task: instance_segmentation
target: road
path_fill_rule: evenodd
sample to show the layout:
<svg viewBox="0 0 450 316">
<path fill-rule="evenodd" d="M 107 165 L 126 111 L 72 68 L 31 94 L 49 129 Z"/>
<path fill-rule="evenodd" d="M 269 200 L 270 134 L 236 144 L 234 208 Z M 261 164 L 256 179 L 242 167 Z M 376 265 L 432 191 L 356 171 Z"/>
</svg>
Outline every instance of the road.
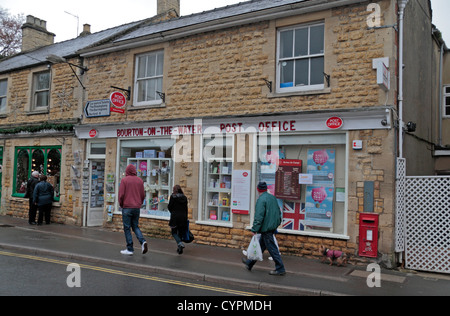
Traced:
<svg viewBox="0 0 450 316">
<path fill-rule="evenodd" d="M 181 297 L 194 296 L 198 297 L 207 296 L 250 296 L 271 295 L 275 293 L 266 293 L 234 287 L 229 287 L 222 285 L 209 284 L 203 281 L 195 281 L 171 277 L 153 275 L 130 270 L 102 265 L 88 264 L 81 262 L 70 262 L 54 258 L 21 254 L 17 252 L 0 251 L 0 296 L 176 296 Z"/>
</svg>

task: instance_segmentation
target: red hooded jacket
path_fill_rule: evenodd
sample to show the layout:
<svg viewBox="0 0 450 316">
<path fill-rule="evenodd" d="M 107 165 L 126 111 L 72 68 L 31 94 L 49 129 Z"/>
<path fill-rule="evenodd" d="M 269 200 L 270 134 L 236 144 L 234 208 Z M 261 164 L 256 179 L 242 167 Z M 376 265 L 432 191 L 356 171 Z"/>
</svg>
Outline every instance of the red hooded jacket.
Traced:
<svg viewBox="0 0 450 316">
<path fill-rule="evenodd" d="M 137 176 L 136 167 L 133 165 L 128 165 L 126 169 L 126 177 L 121 180 L 119 191 L 119 203 L 120 207 L 125 208 L 136 209 L 140 209 L 142 205 L 145 198 L 144 184 L 142 179 Z"/>
</svg>

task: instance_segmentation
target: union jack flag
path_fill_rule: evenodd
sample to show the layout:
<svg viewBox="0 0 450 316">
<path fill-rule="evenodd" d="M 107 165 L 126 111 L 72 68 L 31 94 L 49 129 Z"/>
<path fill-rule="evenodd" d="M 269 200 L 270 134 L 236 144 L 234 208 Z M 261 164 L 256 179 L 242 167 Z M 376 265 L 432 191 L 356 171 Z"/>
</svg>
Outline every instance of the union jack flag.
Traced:
<svg viewBox="0 0 450 316">
<path fill-rule="evenodd" d="M 284 201 L 283 206 L 283 213 L 282 228 L 284 229 L 304 231 L 305 229 L 305 205 L 304 203 Z"/>
</svg>

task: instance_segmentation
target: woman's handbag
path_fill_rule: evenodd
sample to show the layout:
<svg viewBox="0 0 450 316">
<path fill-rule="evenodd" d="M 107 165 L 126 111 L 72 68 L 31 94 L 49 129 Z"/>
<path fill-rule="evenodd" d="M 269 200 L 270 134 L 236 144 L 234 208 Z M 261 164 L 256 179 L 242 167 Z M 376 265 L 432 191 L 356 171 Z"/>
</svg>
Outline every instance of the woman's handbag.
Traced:
<svg viewBox="0 0 450 316">
<path fill-rule="evenodd" d="M 193 234 L 190 232 L 189 227 L 189 219 L 187 222 L 187 228 L 185 232 L 182 237 L 182 241 L 186 243 L 191 243 L 195 239 Z"/>
</svg>

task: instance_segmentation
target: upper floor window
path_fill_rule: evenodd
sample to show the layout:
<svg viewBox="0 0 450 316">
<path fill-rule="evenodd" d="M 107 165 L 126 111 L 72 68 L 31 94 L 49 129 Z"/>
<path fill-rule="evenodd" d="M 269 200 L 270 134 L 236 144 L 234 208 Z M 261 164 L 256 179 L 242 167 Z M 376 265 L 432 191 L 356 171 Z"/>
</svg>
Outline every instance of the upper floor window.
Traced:
<svg viewBox="0 0 450 316">
<path fill-rule="evenodd" d="M 450 117 L 450 86 L 444 86 L 444 114 L 446 117 Z"/>
<path fill-rule="evenodd" d="M 8 81 L 6 80 L 0 80 L 0 114 L 5 113 L 6 109 L 7 97 L 7 85 Z"/>
<path fill-rule="evenodd" d="M 33 89 L 32 110 L 41 110 L 48 109 L 50 101 L 50 71 L 45 71 L 47 72 L 42 72 L 34 74 L 33 79 Z"/>
<path fill-rule="evenodd" d="M 278 33 L 277 74 L 277 92 L 293 92 L 320 89 L 324 89 L 324 23 L 280 29 Z"/>
<path fill-rule="evenodd" d="M 135 105 L 139 106 L 148 105 L 156 105 L 161 104 L 162 101 L 159 93 L 162 93 L 163 85 L 163 76 L 164 54 L 163 50 L 143 55 L 137 56 L 136 64 L 135 91 Z"/>
</svg>

